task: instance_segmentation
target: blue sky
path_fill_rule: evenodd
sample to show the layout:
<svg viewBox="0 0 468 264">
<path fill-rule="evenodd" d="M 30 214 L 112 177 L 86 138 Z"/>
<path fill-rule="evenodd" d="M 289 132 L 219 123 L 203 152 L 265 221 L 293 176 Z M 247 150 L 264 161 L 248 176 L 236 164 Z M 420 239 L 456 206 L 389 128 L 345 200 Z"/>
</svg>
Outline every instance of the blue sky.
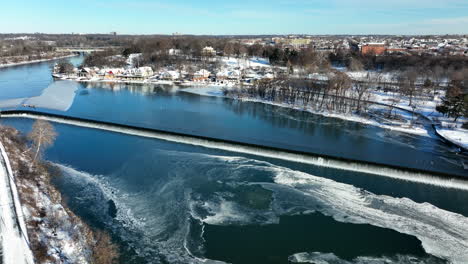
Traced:
<svg viewBox="0 0 468 264">
<path fill-rule="evenodd" d="M 228 1 L 200 0 L 196 1 L 168 0 L 33 0 L 4 0 L 1 7 L 0 18 L 0 33 L 13 33 L 17 32 L 28 33 L 36 32 L 55 33 L 105 33 L 113 31 L 124 34 L 169 34 L 176 32 L 187 34 L 291 34 L 297 33 L 312 34 L 468 34 L 468 0 L 345 0 L 242 0 Z"/>
</svg>

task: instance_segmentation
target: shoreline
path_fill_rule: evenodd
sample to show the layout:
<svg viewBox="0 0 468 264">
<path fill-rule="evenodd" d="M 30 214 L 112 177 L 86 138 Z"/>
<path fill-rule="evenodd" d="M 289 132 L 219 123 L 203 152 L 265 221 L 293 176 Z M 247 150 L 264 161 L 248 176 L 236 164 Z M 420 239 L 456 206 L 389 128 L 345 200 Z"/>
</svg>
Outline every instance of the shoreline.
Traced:
<svg viewBox="0 0 468 264">
<path fill-rule="evenodd" d="M 29 61 L 25 61 L 21 62 L 4 64 L 0 64 L 0 69 L 3 68 L 5 68 L 19 66 L 31 64 L 44 62 L 49 61 L 57 60 L 67 58 L 78 56 L 79 55 L 74 54 L 70 54 L 70 55 L 61 56 L 45 59 L 33 60 Z"/>
<path fill-rule="evenodd" d="M 457 140 L 447 135 L 447 131 L 454 131 L 456 130 L 452 130 L 438 126 L 434 126 L 434 130 L 435 130 L 437 136 L 438 136 L 451 145 L 453 145 L 459 148 L 464 151 L 467 151 L 468 153 L 468 145 L 464 144 L 464 143 Z"/>
<path fill-rule="evenodd" d="M 200 95 L 208 96 L 221 97 L 228 98 L 233 100 L 251 102 L 260 103 L 301 111 L 309 112 L 309 113 L 326 117 L 337 118 L 342 120 L 355 122 L 374 126 L 393 131 L 401 132 L 416 135 L 430 137 L 427 129 L 419 127 L 407 128 L 400 126 L 392 126 L 379 123 L 377 121 L 369 119 L 352 114 L 342 114 L 329 112 L 319 111 L 315 111 L 309 108 L 305 109 L 301 107 L 285 103 L 272 102 L 264 100 L 252 98 L 237 98 L 224 96 L 219 94 L 220 90 L 217 94 L 213 92 L 209 93 L 197 91 L 194 89 L 182 89 L 183 91 Z M 403 110 L 409 112 L 411 110 Z"/>
<path fill-rule="evenodd" d="M 324 111 L 316 111 L 310 108 L 305 109 L 299 106 L 283 103 L 272 102 L 264 100 L 252 98 L 237 98 L 224 96 L 219 88 L 233 88 L 240 85 L 239 83 L 231 82 L 226 82 L 222 83 L 216 82 L 199 82 L 191 81 L 178 83 L 178 81 L 162 80 L 153 80 L 149 79 L 142 81 L 131 80 L 97 79 L 80 79 L 80 77 L 69 78 L 65 77 L 53 77 L 63 80 L 69 80 L 79 82 L 94 83 L 140 84 L 163 85 L 168 85 L 179 86 L 181 90 L 187 92 L 204 96 L 208 96 L 229 98 L 233 100 L 254 102 L 272 105 L 290 109 L 309 112 L 309 113 L 326 117 L 336 118 L 347 121 L 355 122 L 381 128 L 387 130 L 393 131 L 426 137 L 430 137 L 435 138 L 426 127 L 417 126 L 413 127 L 405 127 L 400 124 L 395 124 L 395 126 L 380 123 L 376 120 L 370 119 L 353 114 L 343 114 Z M 438 138 L 448 142 L 466 151 L 467 149 L 466 145 L 450 138 L 438 132 L 436 127 L 432 126 L 436 138 Z M 394 108 L 397 108 L 402 111 L 420 116 L 433 123 L 432 119 L 422 113 L 413 111 L 412 110 L 394 106 Z M 371 101 L 374 103 L 386 107 L 391 107 L 391 106 L 381 102 Z M 208 92 L 198 89 L 202 89 L 206 90 L 208 88 L 215 89 Z M 189 86 L 196 86 L 193 90 Z M 188 86 L 187 89 L 183 86 Z M 247 86 L 249 84 L 242 84 Z"/>
<path fill-rule="evenodd" d="M 305 109 L 285 103 L 278 103 L 252 98 L 244 98 L 240 99 L 212 93 L 200 93 L 193 90 L 188 90 L 191 88 L 181 88 L 182 91 L 207 96 L 223 97 L 235 100 L 262 103 L 276 106 L 286 108 L 309 112 L 309 113 L 326 117 L 338 118 L 338 119 L 360 123 L 374 126 L 389 130 L 422 136 L 430 137 L 427 129 L 418 127 L 408 128 L 400 126 L 392 126 L 378 123 L 377 121 L 358 116 L 352 114 L 348 115 L 329 112 L 315 111 L 311 109 Z M 107 79 L 93 79 L 66 78 L 54 77 L 63 80 L 67 80 L 88 83 L 106 83 L 129 84 L 151 84 L 156 85 L 160 84 L 165 85 L 182 86 L 198 86 L 195 88 L 232 88 L 240 84 L 234 83 L 224 83 L 202 82 L 186 82 L 177 84 L 177 81 L 158 80 L 150 81 L 121 80 Z M 410 113 L 411 113 L 411 110 L 401 109 Z"/>
<path fill-rule="evenodd" d="M 440 133 L 440 130 L 444 130 L 444 128 L 434 126 L 433 120 L 429 117 L 419 112 L 415 112 L 411 110 L 395 106 L 393 108 L 412 114 L 420 116 L 432 124 L 429 125 L 433 128 L 435 137 L 431 135 L 430 131 L 425 127 L 415 126 L 417 127 L 404 127 L 398 124 L 394 126 L 380 123 L 374 120 L 352 114 L 344 114 L 321 111 L 315 111 L 309 108 L 305 109 L 301 107 L 285 103 L 272 102 L 264 100 L 252 98 L 240 98 L 228 97 L 220 94 L 221 90 L 216 92 L 211 91 L 207 92 L 202 91 L 198 91 L 195 89 L 182 89 L 183 91 L 200 95 L 206 96 L 221 97 L 228 98 L 233 100 L 253 102 L 266 104 L 301 111 L 305 111 L 309 113 L 326 117 L 336 118 L 347 121 L 355 122 L 363 124 L 370 125 L 384 129 L 399 132 L 415 135 L 440 139 L 453 145 L 458 147 L 464 151 L 468 151 L 468 149 L 466 145 L 445 135 L 444 133 Z M 380 102 L 372 101 L 374 104 L 387 107 L 391 107 L 392 106 Z M 216 86 L 211 88 L 217 88 Z M 204 88 L 210 87 L 208 86 Z"/>
<path fill-rule="evenodd" d="M 180 86 L 188 86 L 211 87 L 209 86 L 218 87 L 233 87 L 242 85 L 246 86 L 250 86 L 252 84 L 241 83 L 229 81 L 223 81 L 223 83 L 219 82 L 214 82 L 208 81 L 210 82 L 200 81 L 184 81 L 162 80 L 158 80 L 149 78 L 144 80 L 132 80 L 110 79 L 94 78 L 61 76 L 61 74 L 52 74 L 53 78 L 61 80 L 65 80 L 78 82 L 89 83 L 107 83 L 130 84 L 158 84 Z"/>
<path fill-rule="evenodd" d="M 388 130 L 406 133 L 409 134 L 427 137 L 431 137 L 429 131 L 425 128 L 418 127 L 408 128 L 396 125 L 394 126 L 382 124 L 374 120 L 369 119 L 362 117 L 357 116 L 353 114 L 350 115 L 316 111 L 311 110 L 293 106 L 285 103 L 277 103 L 271 102 L 255 99 L 238 99 L 229 97 L 225 97 L 235 100 L 255 102 L 278 106 L 280 107 L 304 111 L 314 114 L 323 116 L 328 117 L 336 118 L 348 121 L 357 122 L 363 124 L 370 125 Z M 433 126 L 434 131 L 436 136 L 431 138 L 437 138 L 447 142 L 461 149 L 461 150 L 468 151 L 468 147 L 464 144 L 447 136 L 442 132 L 444 128 Z M 431 120 L 428 117 L 420 113 L 405 109 L 400 109 L 409 113 L 413 112 L 415 114 L 420 115 L 429 120 Z M 382 103 L 374 102 L 379 104 L 383 105 Z"/>
</svg>

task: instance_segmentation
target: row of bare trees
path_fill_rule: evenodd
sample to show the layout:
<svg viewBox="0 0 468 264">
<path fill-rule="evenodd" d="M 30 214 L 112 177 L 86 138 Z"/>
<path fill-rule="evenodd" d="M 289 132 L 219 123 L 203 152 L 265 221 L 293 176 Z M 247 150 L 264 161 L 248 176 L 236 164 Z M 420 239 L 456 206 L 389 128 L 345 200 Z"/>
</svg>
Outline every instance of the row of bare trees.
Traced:
<svg viewBox="0 0 468 264">
<path fill-rule="evenodd" d="M 393 96 L 383 103 L 389 106 L 388 116 L 391 117 L 393 109 L 404 99 L 414 112 L 420 108 L 422 102 L 432 100 L 441 90 L 443 94 L 443 104 L 437 107 L 438 111 L 456 119 L 462 116 L 468 116 L 468 68 L 455 72 L 449 79 L 445 78 L 443 82 L 439 79 L 428 76 L 422 76 L 414 69 L 396 73 L 389 79 L 379 72 L 369 72 L 365 75 L 353 80 L 346 73 L 334 70 L 325 73 L 322 80 L 301 79 L 286 75 L 282 75 L 272 80 L 262 80 L 255 83 L 253 87 L 226 90 L 225 95 L 236 98 L 251 98 L 280 103 L 285 103 L 312 109 L 316 111 L 329 111 L 341 113 L 355 112 L 360 113 L 366 112 L 371 104 L 371 90 L 379 90 Z"/>
<path fill-rule="evenodd" d="M 251 98 L 263 100 L 271 102 L 284 103 L 307 109 L 311 109 L 315 111 L 326 111 L 342 113 L 359 112 L 366 110 L 369 105 L 369 91 L 371 87 L 371 82 L 357 82 L 353 81 L 344 73 L 337 71 L 333 71 L 328 74 L 328 81 L 318 81 L 303 79 L 285 78 L 259 81 L 252 87 L 233 89 L 228 89 L 224 91 L 225 95 L 236 98 Z"/>
</svg>

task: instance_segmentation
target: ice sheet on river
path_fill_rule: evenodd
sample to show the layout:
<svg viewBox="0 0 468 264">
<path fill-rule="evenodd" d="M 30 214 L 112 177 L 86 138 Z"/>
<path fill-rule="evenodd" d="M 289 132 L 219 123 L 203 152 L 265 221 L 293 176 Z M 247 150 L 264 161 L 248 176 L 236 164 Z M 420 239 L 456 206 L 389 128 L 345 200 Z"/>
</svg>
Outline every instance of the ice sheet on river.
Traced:
<svg viewBox="0 0 468 264">
<path fill-rule="evenodd" d="M 44 108 L 63 111 L 67 111 L 71 106 L 73 102 L 76 92 L 78 89 L 78 83 L 70 81 L 55 81 L 45 89 L 40 96 L 28 98 L 24 104 L 33 105 L 38 108 Z"/>
<path fill-rule="evenodd" d="M 468 218 L 456 213 L 443 210 L 427 203 L 418 203 L 406 198 L 398 198 L 382 195 L 377 195 L 351 185 L 342 183 L 261 161 L 239 157 L 228 157 L 176 151 L 155 150 L 151 152 L 133 156 L 115 172 L 110 175 L 94 176 L 65 166 L 59 165 L 64 173 L 62 189 L 71 186 L 66 193 L 73 193 L 72 201 L 92 215 L 94 214 L 142 256 L 154 258 L 154 263 L 168 261 L 172 263 L 201 263 L 208 260 L 203 260 L 203 222 L 215 225 L 237 225 L 278 223 L 280 216 L 300 213 L 317 212 L 333 217 L 336 221 L 359 224 L 368 224 L 393 230 L 417 237 L 421 242 L 426 252 L 454 263 L 468 263 Z M 246 186 L 260 186 L 273 192 L 273 199 L 266 209 L 252 209 L 236 199 L 234 190 Z M 115 218 L 109 217 L 107 213 L 109 209 L 108 201 L 112 201 L 117 209 Z"/>
<path fill-rule="evenodd" d="M 25 98 L 20 98 L 4 100 L 0 101 L 0 108 L 5 108 L 18 107 L 24 105 L 34 106 L 36 108 L 50 109 L 52 110 L 67 111 L 71 106 L 74 100 L 75 95 L 77 90 L 78 90 L 79 84 L 75 82 L 69 81 L 56 81 L 51 83 L 47 88 L 43 90 L 41 95 L 33 97 Z"/>
<path fill-rule="evenodd" d="M 21 106 L 27 98 L 14 98 L 16 99 L 12 99 L 0 100 L 0 108 L 11 108 L 19 106 Z"/>
</svg>

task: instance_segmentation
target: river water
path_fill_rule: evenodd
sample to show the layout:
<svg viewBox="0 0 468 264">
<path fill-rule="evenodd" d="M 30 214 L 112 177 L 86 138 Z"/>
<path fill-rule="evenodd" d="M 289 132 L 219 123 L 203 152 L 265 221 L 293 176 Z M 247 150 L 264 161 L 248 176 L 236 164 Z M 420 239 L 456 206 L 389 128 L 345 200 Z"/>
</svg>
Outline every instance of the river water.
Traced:
<svg viewBox="0 0 468 264">
<path fill-rule="evenodd" d="M 356 172 L 309 165 L 282 160 L 108 132 L 59 124 L 54 124 L 59 136 L 54 145 L 43 155 L 63 172 L 55 181 L 71 209 L 93 226 L 108 230 L 122 247 L 122 263 L 208 263 L 218 261 L 232 263 L 276 263 L 324 261 L 328 263 L 380 263 L 387 261 L 398 263 L 443 263 L 445 259 L 457 263 L 468 262 L 468 192 Z M 198 95 L 172 86 L 54 82 L 50 75 L 51 62 L 0 69 L 0 108 L 24 108 L 13 103 L 34 102 L 38 110 L 72 116 L 89 118 L 257 144 L 441 172 L 466 178 L 462 163 L 466 158 L 457 154 L 438 139 L 389 131 L 380 128 L 259 103 L 236 101 L 224 98 Z M 33 121 L 22 119 L 3 119 L 2 123 L 14 126 L 24 132 L 29 131 Z M 77 65 L 83 58 L 77 57 L 71 61 Z"/>
</svg>

